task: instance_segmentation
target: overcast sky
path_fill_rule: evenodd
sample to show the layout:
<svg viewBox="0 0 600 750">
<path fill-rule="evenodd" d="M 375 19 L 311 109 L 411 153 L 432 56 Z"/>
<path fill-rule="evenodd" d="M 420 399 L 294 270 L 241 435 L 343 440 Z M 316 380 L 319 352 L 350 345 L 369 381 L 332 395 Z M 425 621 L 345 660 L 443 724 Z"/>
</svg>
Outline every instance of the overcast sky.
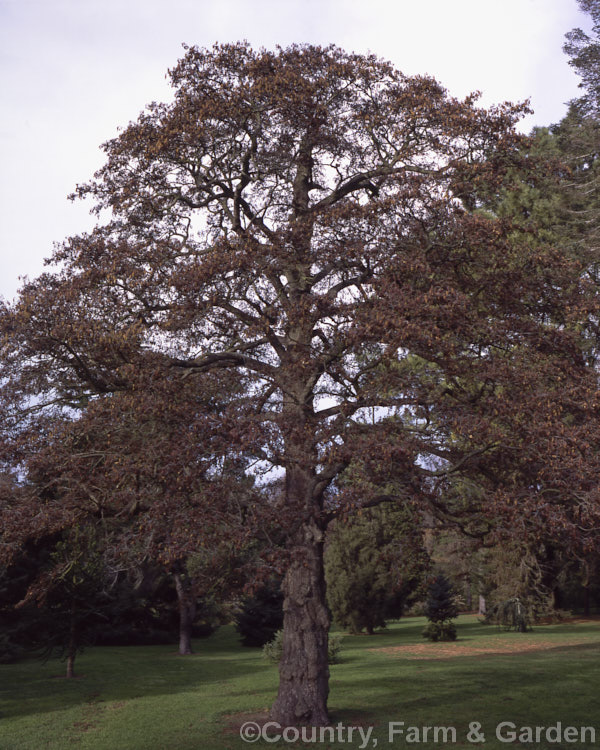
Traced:
<svg viewBox="0 0 600 750">
<path fill-rule="evenodd" d="M 148 102 L 170 97 L 164 73 L 182 56 L 181 43 L 210 46 L 214 43 L 246 39 L 254 45 L 270 47 L 304 42 L 339 45 L 349 51 L 374 53 L 393 62 L 403 73 L 431 73 L 457 97 L 481 89 L 483 104 L 530 99 L 536 114 L 525 121 L 524 130 L 558 121 L 565 112 L 565 102 L 577 94 L 577 80 L 561 50 L 565 32 L 576 26 L 590 28 L 586 17 L 579 13 L 576 0 L 0 0 L 0 220 L 0 297 L 13 298 L 23 276 L 35 277 L 43 268 L 43 259 L 51 253 L 53 243 L 94 225 L 85 203 L 70 204 L 66 198 L 78 182 L 85 182 L 103 161 L 99 145 L 136 117 Z"/>
</svg>

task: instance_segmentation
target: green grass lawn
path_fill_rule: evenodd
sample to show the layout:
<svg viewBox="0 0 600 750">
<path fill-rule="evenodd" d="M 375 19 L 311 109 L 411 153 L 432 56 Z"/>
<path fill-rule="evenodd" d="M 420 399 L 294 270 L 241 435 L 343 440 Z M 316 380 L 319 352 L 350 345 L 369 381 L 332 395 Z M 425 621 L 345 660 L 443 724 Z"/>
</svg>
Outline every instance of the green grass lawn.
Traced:
<svg viewBox="0 0 600 750">
<path fill-rule="evenodd" d="M 600 747 L 600 621 L 541 626 L 528 634 L 504 633 L 479 623 L 474 616 L 462 616 L 458 622 L 458 643 L 439 646 L 450 651 L 448 657 L 392 649 L 414 645 L 416 651 L 425 645 L 420 635 L 424 622 L 420 617 L 407 619 L 374 636 L 345 636 L 339 664 L 331 667 L 330 708 L 333 724 L 345 727 L 331 742 L 295 743 L 259 741 L 253 745 L 242 742 L 237 729 L 244 720 L 255 718 L 268 708 L 277 690 L 277 669 L 262 659 L 260 650 L 239 647 L 232 627 L 223 628 L 209 639 L 195 642 L 196 655 L 178 658 L 174 646 L 93 648 L 77 658 L 76 671 L 82 676 L 74 680 L 63 680 L 64 663 L 31 661 L 0 667 L 0 750 L 63 750 L 74 748 L 101 750 L 219 750 L 255 747 L 317 747 L 321 750 L 359 748 L 363 743 L 357 732 L 350 742 L 346 727 L 373 727 L 367 747 L 390 748 L 487 748 L 526 747 L 539 749 L 595 747 L 591 742 L 502 742 L 495 737 L 496 726 L 504 721 L 527 727 L 555 725 L 596 728 L 596 745 Z M 441 731 L 436 742 L 431 731 L 427 742 L 422 734 L 424 726 L 456 728 L 456 743 L 444 743 Z M 390 743 L 387 722 L 401 722 L 418 729 L 421 735 L 396 735 Z M 478 721 L 486 739 L 485 744 L 469 740 L 469 724 Z M 492 653 L 506 648 L 507 641 L 531 650 L 515 653 Z M 479 648 L 493 651 L 469 654 Z"/>
</svg>

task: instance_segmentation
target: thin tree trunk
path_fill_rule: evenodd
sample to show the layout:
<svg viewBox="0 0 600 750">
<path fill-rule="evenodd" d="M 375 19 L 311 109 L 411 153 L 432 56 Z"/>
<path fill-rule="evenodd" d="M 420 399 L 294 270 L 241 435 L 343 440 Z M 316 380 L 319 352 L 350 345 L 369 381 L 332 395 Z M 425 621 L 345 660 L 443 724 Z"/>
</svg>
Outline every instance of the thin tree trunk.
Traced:
<svg viewBox="0 0 600 750">
<path fill-rule="evenodd" d="M 556 587 L 554 587 L 551 594 L 552 606 L 554 610 L 559 610 L 562 606 L 562 594 L 560 590 Z"/>
<path fill-rule="evenodd" d="M 74 678 L 74 668 L 75 654 L 70 652 L 67 659 L 66 678 Z"/>
<path fill-rule="evenodd" d="M 177 592 L 179 612 L 179 655 L 190 655 L 193 653 L 191 641 L 192 627 L 196 612 L 196 603 L 195 598 L 186 588 L 179 574 L 174 574 L 174 578 Z"/>
<path fill-rule="evenodd" d="M 311 519 L 303 525 L 291 554 L 291 562 L 283 582 L 284 604 L 284 622 L 283 651 L 280 663 L 280 679 L 278 696 L 271 710 L 271 718 L 283 726 L 294 726 L 303 724 L 313 726 L 325 726 L 330 723 L 327 708 L 329 670 L 328 663 L 328 633 L 330 620 L 325 598 L 325 583 L 323 569 L 323 533 Z"/>
<path fill-rule="evenodd" d="M 467 573 L 465 577 L 465 602 L 466 610 L 470 612 L 473 606 L 472 587 L 472 581 L 471 574 Z"/>
<path fill-rule="evenodd" d="M 590 616 L 591 610 L 590 581 L 590 576 L 591 572 L 589 563 L 585 561 L 582 568 L 583 575 L 582 582 L 583 587 L 584 591 L 584 616 Z"/>
<path fill-rule="evenodd" d="M 67 655 L 66 678 L 74 678 L 74 665 L 76 654 L 76 631 L 75 620 L 73 616 L 71 616 L 70 630 L 69 641 L 67 651 Z"/>
</svg>

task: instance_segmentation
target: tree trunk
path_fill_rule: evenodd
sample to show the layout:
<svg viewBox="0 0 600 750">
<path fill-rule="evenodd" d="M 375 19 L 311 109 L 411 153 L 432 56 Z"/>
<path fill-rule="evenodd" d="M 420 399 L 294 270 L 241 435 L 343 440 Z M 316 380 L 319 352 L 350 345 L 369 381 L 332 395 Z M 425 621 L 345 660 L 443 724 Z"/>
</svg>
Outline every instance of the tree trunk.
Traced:
<svg viewBox="0 0 600 750">
<path fill-rule="evenodd" d="M 74 665 L 76 653 L 76 629 L 74 617 L 71 616 L 70 630 L 69 641 L 67 649 L 67 655 L 66 678 L 74 678 Z"/>
<path fill-rule="evenodd" d="M 75 656 L 73 653 L 69 653 L 67 660 L 66 677 L 69 678 L 74 678 L 74 664 Z"/>
<path fill-rule="evenodd" d="M 471 612 L 473 607 L 472 586 L 472 581 L 471 574 L 467 573 L 465 577 L 465 606 L 467 611 Z"/>
<path fill-rule="evenodd" d="M 324 531 L 319 521 L 322 509 L 324 487 L 318 493 L 316 473 L 318 460 L 313 412 L 313 388 L 320 374 L 306 359 L 313 335 L 310 308 L 304 280 L 310 275 L 308 267 L 301 264 L 289 270 L 292 308 L 287 339 L 287 359 L 282 363 L 283 421 L 286 463 L 285 489 L 288 565 L 282 585 L 284 618 L 283 623 L 282 655 L 279 666 L 279 690 L 270 713 L 271 719 L 283 726 L 327 726 L 329 722 L 327 703 L 329 688 L 328 637 L 330 618 L 326 602 L 324 566 Z M 306 179 L 307 172 L 299 167 L 294 196 L 296 213 L 307 206 Z M 303 247 L 300 256 L 309 250 L 311 227 L 301 226 L 297 239 Z"/>
<path fill-rule="evenodd" d="M 179 655 L 190 655 L 193 653 L 191 641 L 192 627 L 196 612 L 196 603 L 195 598 L 186 587 L 180 575 L 174 573 L 174 578 L 177 592 L 179 611 Z"/>
<path fill-rule="evenodd" d="M 307 725 L 312 726 L 325 726 L 330 723 L 327 708 L 329 670 L 328 663 L 328 633 L 330 622 L 328 610 L 326 606 L 323 561 L 323 533 L 314 520 L 305 522 L 296 536 L 290 563 L 283 583 L 284 605 L 284 622 L 283 651 L 280 663 L 280 679 L 278 696 L 271 710 L 271 718 L 283 726 Z"/>
<path fill-rule="evenodd" d="M 557 588 L 559 587 L 554 587 L 551 594 L 552 606 L 554 610 L 558 610 L 562 608 L 562 592 Z"/>
</svg>

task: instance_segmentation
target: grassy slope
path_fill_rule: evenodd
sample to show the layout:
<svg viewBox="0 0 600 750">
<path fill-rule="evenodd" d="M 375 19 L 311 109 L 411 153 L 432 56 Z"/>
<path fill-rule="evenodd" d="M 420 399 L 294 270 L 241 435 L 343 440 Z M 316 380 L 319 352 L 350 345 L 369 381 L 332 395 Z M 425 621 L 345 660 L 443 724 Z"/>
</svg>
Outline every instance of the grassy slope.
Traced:
<svg viewBox="0 0 600 750">
<path fill-rule="evenodd" d="M 64 665 L 55 661 L 44 664 L 32 661 L 0 667 L 0 750 L 63 750 L 74 747 L 96 750 L 220 750 L 249 747 L 238 738 L 230 715 L 259 713 L 269 707 L 277 688 L 277 669 L 263 661 L 258 650 L 239 648 L 231 628 L 224 628 L 208 640 L 196 642 L 197 656 L 178 658 L 171 647 L 93 648 L 78 658 L 76 669 L 83 677 L 70 681 L 57 677 Z M 531 633 L 509 635 L 517 642 L 542 641 L 555 643 L 555 648 L 525 653 L 466 656 L 448 659 L 410 659 L 371 649 L 421 642 L 422 619 L 406 619 L 378 636 L 345 637 L 341 663 L 332 667 L 330 707 L 334 724 L 374 726 L 379 747 L 442 747 L 443 744 L 388 742 L 388 721 L 405 721 L 407 725 L 420 727 L 430 725 L 457 727 L 458 742 L 450 747 L 477 747 L 466 740 L 470 721 L 480 722 L 486 734 L 486 749 L 516 746 L 495 740 L 495 726 L 502 721 L 511 721 L 520 726 L 551 725 L 560 720 L 564 726 L 595 725 L 600 745 L 600 719 L 596 702 L 600 689 L 600 622 L 543 626 Z M 472 616 L 459 619 L 459 644 L 478 646 L 508 637 L 493 628 L 482 626 Z M 309 746 L 324 748 L 359 748 L 360 741 Z M 537 749 L 567 747 L 583 748 L 581 744 L 547 745 L 542 742 L 528 745 Z M 253 747 L 291 747 L 295 745 L 258 742 Z M 578 645 L 567 645 L 573 639 L 584 641 Z"/>
</svg>

